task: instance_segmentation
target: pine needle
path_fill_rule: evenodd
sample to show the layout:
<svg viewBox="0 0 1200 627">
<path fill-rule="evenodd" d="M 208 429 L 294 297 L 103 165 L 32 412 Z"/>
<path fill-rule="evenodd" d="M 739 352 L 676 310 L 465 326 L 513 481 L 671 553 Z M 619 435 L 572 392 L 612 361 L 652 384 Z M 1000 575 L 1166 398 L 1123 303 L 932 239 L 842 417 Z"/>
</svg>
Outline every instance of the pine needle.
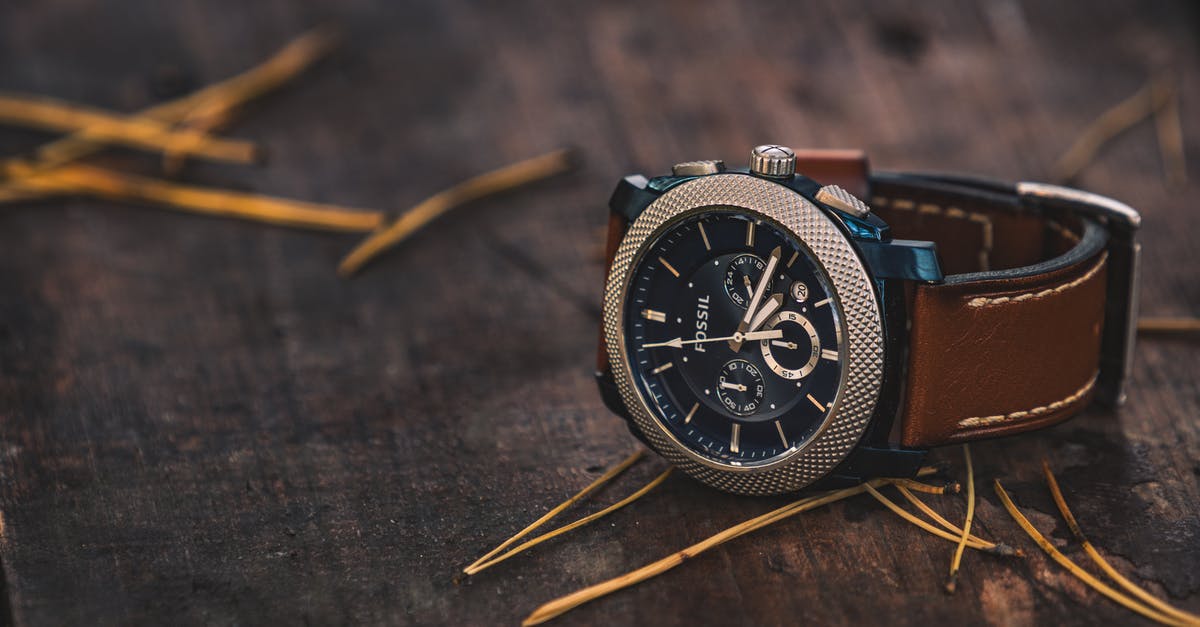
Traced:
<svg viewBox="0 0 1200 627">
<path fill-rule="evenodd" d="M 963 443 L 963 451 L 967 472 L 967 510 L 961 536 L 950 566 L 949 576 L 946 586 L 947 592 L 952 594 L 956 590 L 957 578 L 966 544 L 968 539 L 974 515 L 975 503 L 975 486 L 973 468 L 969 445 Z"/>
<path fill-rule="evenodd" d="M 1098 551 L 1083 533 L 1076 519 L 1066 503 L 1057 481 L 1049 466 L 1047 461 L 1043 460 L 1043 470 L 1047 484 L 1057 507 L 1074 536 L 1081 544 L 1088 556 L 1103 572 L 1124 589 L 1154 608 L 1177 619 L 1196 625 L 1200 625 L 1200 615 L 1192 614 L 1178 609 L 1162 601 L 1119 573 Z"/>
<path fill-rule="evenodd" d="M 565 613 L 581 605 L 651 578 L 669 570 L 702 553 L 723 543 L 797 514 L 860 494 L 868 489 L 887 484 L 891 479 L 876 479 L 849 488 L 803 498 L 765 514 L 740 523 L 687 548 L 634 571 L 554 600 L 539 607 L 524 621 L 523 625 L 540 624 Z M 918 470 L 916 477 L 930 476 L 940 472 L 940 467 L 928 466 Z"/>
<path fill-rule="evenodd" d="M 892 483 L 898 486 L 902 486 L 917 492 L 938 495 L 942 495 L 948 492 L 955 493 L 961 491 L 961 486 L 957 483 L 952 483 L 941 486 L 937 486 L 921 482 L 911 479 L 893 479 Z"/>
<path fill-rule="evenodd" d="M 943 539 L 953 542 L 959 542 L 959 535 L 948 533 L 917 517 L 903 508 L 868 484 L 865 489 L 875 499 L 901 518 L 931 534 Z M 968 536 L 967 545 L 971 548 L 987 552 L 999 553 L 996 544 L 973 536 Z"/>
<path fill-rule="evenodd" d="M 1182 335 L 1200 333 L 1200 318 L 1188 317 L 1161 317 L 1157 318 L 1139 318 L 1137 327 L 1138 333 L 1169 334 L 1175 334 Z"/>
<path fill-rule="evenodd" d="M 893 483 L 894 487 L 911 503 L 927 516 L 936 522 L 956 537 L 960 537 L 964 531 L 960 528 L 954 525 L 914 494 L 908 490 L 906 486 L 899 483 Z M 1025 553 L 1002 542 L 996 542 L 991 550 L 999 555 L 1023 557 Z M 970 539 L 987 542 L 971 534 Z"/>
<path fill-rule="evenodd" d="M 887 480 L 877 479 L 860 485 L 816 496 L 804 498 L 729 528 L 687 548 L 626 574 L 580 590 L 542 605 L 523 621 L 523 626 L 540 624 L 565 613 L 583 604 L 636 584 L 668 571 L 708 550 L 740 536 L 797 514 L 860 494 L 869 487 L 883 485 Z"/>
<path fill-rule="evenodd" d="M 1081 568 L 1057 549 L 1038 531 L 1015 505 L 998 480 L 994 480 L 995 490 L 1009 514 L 1034 542 L 1056 562 L 1087 585 L 1111 600 L 1145 617 L 1160 623 L 1170 625 L 1187 625 L 1187 623 L 1153 609 L 1112 588 Z"/>
<path fill-rule="evenodd" d="M 326 54 L 334 47 L 339 38 L 335 30 L 323 27 L 308 32 L 289 43 L 266 61 L 236 76 L 208 86 L 187 96 L 148 108 L 132 117 L 174 123 L 184 118 L 199 107 L 209 111 L 228 111 L 286 83 Z M 86 156 L 100 149 L 103 145 L 75 134 L 42 146 L 32 161 L 13 159 L 0 164 L 0 172 L 6 172 L 12 164 L 18 164 L 38 170 L 56 167 Z"/>
<path fill-rule="evenodd" d="M 380 212 L 285 199 L 248 193 L 184 185 L 147 177 L 121 173 L 93 166 L 71 165 L 32 174 L 12 184 L 16 190 L 44 194 L 76 194 L 115 200 L 138 201 L 162 205 L 187 212 L 219 217 L 234 218 L 289 227 L 333 231 L 366 232 L 378 227 L 384 221 Z"/>
<path fill-rule="evenodd" d="M 632 503 L 651 491 L 664 481 L 672 472 L 673 468 L 669 468 L 647 484 L 625 498 L 603 509 L 564 526 L 536 537 L 490 560 L 463 570 L 468 575 L 474 575 L 550 539 L 566 533 L 595 521 Z"/>
<path fill-rule="evenodd" d="M 0 120 L 19 125 L 55 131 L 71 131 L 82 139 L 110 145 L 119 145 L 151 151 L 174 151 L 211 160 L 245 164 L 255 161 L 258 157 L 257 147 L 251 142 L 218 138 L 192 129 L 173 129 L 167 124 L 144 117 L 128 117 L 85 106 L 62 102 L 47 97 L 0 94 Z"/>
<path fill-rule="evenodd" d="M 512 164 L 474 177 L 432 196 L 401 215 L 395 221 L 371 234 L 344 258 L 339 265 L 338 272 L 343 277 L 351 276 L 365 265 L 382 253 L 403 241 L 429 223 L 454 208 L 471 201 L 490 195 L 506 191 L 541 180 L 566 171 L 572 167 L 572 153 L 568 150 L 558 150 L 553 152 Z"/>
<path fill-rule="evenodd" d="M 1187 184 L 1187 169 L 1180 106 L 1180 97 L 1178 89 L 1164 77 L 1160 80 L 1167 85 L 1170 95 L 1162 107 L 1155 113 L 1155 124 L 1159 147 L 1168 184 L 1177 187 L 1181 187 Z"/>
<path fill-rule="evenodd" d="M 562 503 L 553 508 L 541 517 L 466 567 L 463 572 L 469 574 L 481 564 L 489 560 L 522 538 L 528 535 L 557 515 L 622 473 L 639 460 L 645 453 L 645 449 L 639 449 L 615 466 L 611 468 L 590 484 Z"/>
<path fill-rule="evenodd" d="M 1167 105 L 1172 95 L 1173 90 L 1159 80 L 1151 80 L 1134 94 L 1106 111 L 1087 127 L 1070 148 L 1060 157 L 1053 170 L 1053 176 L 1056 181 L 1065 182 L 1071 181 L 1091 162 L 1102 147 L 1114 138 L 1151 115 L 1156 111 Z"/>
</svg>

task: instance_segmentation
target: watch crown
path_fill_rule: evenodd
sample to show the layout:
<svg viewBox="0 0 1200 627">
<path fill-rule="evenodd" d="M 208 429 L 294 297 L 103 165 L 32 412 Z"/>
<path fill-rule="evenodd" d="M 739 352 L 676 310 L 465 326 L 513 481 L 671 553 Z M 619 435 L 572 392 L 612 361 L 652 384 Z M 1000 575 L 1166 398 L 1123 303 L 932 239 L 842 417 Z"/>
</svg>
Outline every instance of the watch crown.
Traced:
<svg viewBox="0 0 1200 627">
<path fill-rule="evenodd" d="M 819 202 L 859 218 L 863 218 L 870 213 L 870 208 L 862 201 L 837 185 L 823 186 L 817 193 L 815 199 Z"/>
<path fill-rule="evenodd" d="M 750 158 L 750 171 L 754 174 L 765 177 L 778 178 L 789 178 L 795 173 L 795 152 L 786 146 L 770 144 L 755 147 Z"/>
</svg>

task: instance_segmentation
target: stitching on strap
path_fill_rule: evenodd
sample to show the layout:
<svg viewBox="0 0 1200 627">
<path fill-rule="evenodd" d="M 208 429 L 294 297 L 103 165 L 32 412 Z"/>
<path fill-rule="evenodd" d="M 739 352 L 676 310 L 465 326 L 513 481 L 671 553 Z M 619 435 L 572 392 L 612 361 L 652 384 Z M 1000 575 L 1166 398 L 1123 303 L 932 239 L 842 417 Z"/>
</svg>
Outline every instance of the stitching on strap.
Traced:
<svg viewBox="0 0 1200 627">
<path fill-rule="evenodd" d="M 1056 232 L 1067 240 L 1073 243 L 1079 243 L 1081 239 L 1080 236 L 1073 232 L 1056 221 L 1050 220 L 1045 224 L 1052 230 Z"/>
<path fill-rule="evenodd" d="M 871 199 L 874 204 L 880 207 L 890 207 L 894 209 L 914 211 L 920 214 L 937 215 L 952 219 L 967 220 L 981 225 L 983 243 L 979 255 L 979 262 L 981 270 L 986 271 L 990 269 L 990 254 L 993 249 L 994 227 L 991 217 L 980 212 L 965 211 L 956 207 L 945 207 L 931 203 L 916 203 L 912 200 L 899 198 L 890 200 L 886 197 L 876 196 Z"/>
<path fill-rule="evenodd" d="M 1098 378 L 1098 371 L 1089 380 L 1085 385 L 1071 395 L 1049 404 L 1007 414 L 966 418 L 958 422 L 958 428 L 970 428 L 995 425 L 995 424 L 1028 418 L 1033 418 L 1048 413 L 1056 411 L 1079 400 L 1090 392 L 1094 387 Z"/>
<path fill-rule="evenodd" d="M 972 307 L 980 307 L 1015 302 L 1040 299 L 1074 288 L 1092 278 L 1100 271 L 1107 259 L 1108 254 L 1106 250 L 1100 257 L 1094 265 L 1083 275 L 1069 282 L 1053 287 L 1034 292 L 1028 292 L 1013 296 L 989 297 L 978 297 L 969 301 L 968 305 Z"/>
</svg>

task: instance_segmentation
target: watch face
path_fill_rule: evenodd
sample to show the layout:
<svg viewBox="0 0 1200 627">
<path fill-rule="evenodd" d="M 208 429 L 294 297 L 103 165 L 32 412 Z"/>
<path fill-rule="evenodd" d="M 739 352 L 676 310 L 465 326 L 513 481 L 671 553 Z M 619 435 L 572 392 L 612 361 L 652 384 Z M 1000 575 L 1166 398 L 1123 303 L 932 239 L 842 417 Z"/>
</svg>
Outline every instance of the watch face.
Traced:
<svg viewBox="0 0 1200 627">
<path fill-rule="evenodd" d="M 631 271 L 623 318 L 626 354 L 634 382 L 655 419 L 681 444 L 710 462 L 732 466 L 766 465 L 806 444 L 825 423 L 838 395 L 844 354 L 838 306 L 830 280 L 809 249 L 783 227 L 741 210 L 716 208 L 673 222 L 646 244 Z"/>
</svg>

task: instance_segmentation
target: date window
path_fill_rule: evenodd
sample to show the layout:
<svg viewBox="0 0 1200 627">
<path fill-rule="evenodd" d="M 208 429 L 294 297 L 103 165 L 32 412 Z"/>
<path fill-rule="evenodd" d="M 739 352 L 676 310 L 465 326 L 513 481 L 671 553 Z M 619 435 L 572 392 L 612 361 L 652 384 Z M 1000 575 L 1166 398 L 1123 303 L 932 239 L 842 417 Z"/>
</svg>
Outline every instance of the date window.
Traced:
<svg viewBox="0 0 1200 627">
<path fill-rule="evenodd" d="M 809 291 L 806 285 L 800 281 L 794 281 L 790 288 L 790 295 L 796 302 L 801 303 L 805 302 L 809 296 Z"/>
</svg>

